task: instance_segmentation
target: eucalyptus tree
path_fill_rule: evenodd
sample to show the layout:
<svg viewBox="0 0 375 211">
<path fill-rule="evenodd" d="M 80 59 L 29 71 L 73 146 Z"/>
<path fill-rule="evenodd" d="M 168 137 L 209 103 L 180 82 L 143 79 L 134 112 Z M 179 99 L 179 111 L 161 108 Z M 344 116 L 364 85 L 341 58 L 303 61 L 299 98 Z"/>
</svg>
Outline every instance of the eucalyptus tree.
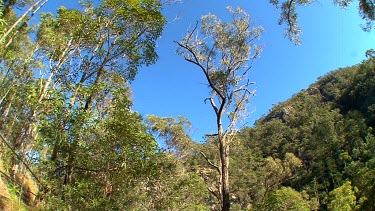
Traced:
<svg viewBox="0 0 375 211">
<path fill-rule="evenodd" d="M 99 5 L 88 3 L 83 1 L 80 9 L 68 9 L 60 6 L 55 17 L 52 13 L 41 14 L 41 19 L 31 40 L 28 36 L 33 33 L 25 24 L 23 30 L 12 29 L 10 35 L 19 30 L 11 43 L 1 50 L 1 76 L 0 87 L 2 91 L 0 106 L 2 116 L 0 120 L 2 133 L 14 152 L 19 153 L 24 160 L 27 154 L 36 154 L 47 155 L 27 159 L 38 159 L 38 165 L 47 165 L 43 169 L 48 169 L 48 173 L 41 171 L 39 175 L 48 183 L 48 179 L 66 178 L 55 182 L 62 182 L 67 185 L 71 183 L 73 174 L 80 171 L 75 164 L 83 163 L 80 151 L 95 124 L 99 121 L 105 119 L 109 111 L 106 107 L 110 105 L 116 89 L 120 86 L 125 87 L 135 76 L 140 65 L 152 65 L 158 58 L 155 51 L 157 38 L 161 35 L 165 22 L 164 18 L 161 13 L 161 3 L 155 0 L 139 1 L 102 0 Z M 10 11 L 16 1 L 5 1 L 5 8 L 11 18 L 10 24 L 19 20 L 16 13 Z M 109 142 L 116 141 L 112 139 L 103 139 Z M 35 3 L 42 3 L 46 1 L 31 1 Z M 51 191 L 50 187 L 45 187 L 45 191 Z"/>
<path fill-rule="evenodd" d="M 68 185 L 72 182 L 75 171 L 79 171 L 75 165 L 79 163 L 81 146 L 86 141 L 83 135 L 89 126 L 105 117 L 106 111 L 103 107 L 106 98 L 110 101 L 113 95 L 114 81 L 121 81 L 123 86 L 134 78 L 140 65 L 151 65 L 156 61 L 157 57 L 155 50 L 156 45 L 155 41 L 161 34 L 165 20 L 160 12 L 161 6 L 158 1 L 133 1 L 105 0 L 98 6 L 88 3 L 84 4 L 83 12 L 75 9 L 70 10 L 63 7 L 59 8 L 56 18 L 49 14 L 43 15 L 40 28 L 37 35 L 41 53 L 50 65 L 45 74 L 45 78 L 41 79 L 41 90 L 37 100 L 48 97 L 48 91 L 52 88 L 62 94 L 63 104 L 53 113 L 45 118 L 59 124 L 55 127 L 62 138 L 57 138 L 47 143 L 51 150 L 50 160 L 57 166 L 52 176 L 60 175 L 64 177 L 64 184 Z"/>
<path fill-rule="evenodd" d="M 186 35 L 180 42 L 176 42 L 178 45 L 177 53 L 183 56 L 186 61 L 195 65 L 203 74 L 208 84 L 209 92 L 210 96 L 204 102 L 209 102 L 215 114 L 217 131 L 215 135 L 219 149 L 218 153 L 220 156 L 219 164 L 214 163 L 202 153 L 202 154 L 210 165 L 219 174 L 218 189 L 208 189 L 218 199 L 222 210 L 230 210 L 229 163 L 229 149 L 235 134 L 236 134 L 239 121 L 246 115 L 247 106 L 251 97 L 256 92 L 250 90 L 249 87 L 252 83 L 248 77 L 248 73 L 251 67 L 251 61 L 258 57 L 261 51 L 261 47 L 255 43 L 259 39 L 263 29 L 262 27 L 254 27 L 248 14 L 240 8 L 235 8 L 227 7 L 233 19 L 229 22 L 223 22 L 214 15 L 209 14 L 202 17 L 199 31 L 198 29 L 198 22 L 193 30 Z M 226 122 L 225 116 L 229 117 Z"/>
<path fill-rule="evenodd" d="M 21 141 L 24 129 L 30 121 L 30 109 L 32 106 L 32 102 L 28 101 L 30 95 L 31 96 L 36 86 L 32 70 L 42 67 L 34 57 L 36 50 L 35 45 L 29 36 L 30 28 L 24 24 L 15 30 L 18 33 L 13 33 L 9 39 L 2 39 L 0 43 L 0 110 L 1 114 L 0 119 L 0 133 L 3 146 L 8 146 L 3 151 L 2 159 L 8 159 L 4 162 L 7 166 L 15 164 L 27 163 L 23 153 L 25 148 Z M 13 11 L 12 6 L 18 2 L 15 1 L 1 1 L 2 5 L 0 19 L 1 24 L 0 29 L 2 31 L 1 36 L 5 34 L 8 30 L 9 25 L 12 25 L 17 19 L 17 14 Z"/>
</svg>

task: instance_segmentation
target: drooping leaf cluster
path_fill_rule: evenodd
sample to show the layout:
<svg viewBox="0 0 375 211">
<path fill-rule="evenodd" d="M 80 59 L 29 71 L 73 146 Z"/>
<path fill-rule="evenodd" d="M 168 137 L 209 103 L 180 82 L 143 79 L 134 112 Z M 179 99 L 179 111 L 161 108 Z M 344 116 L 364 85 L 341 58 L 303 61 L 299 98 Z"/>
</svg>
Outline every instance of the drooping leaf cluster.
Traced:
<svg viewBox="0 0 375 211">
<path fill-rule="evenodd" d="M 299 16 L 297 11 L 299 7 L 306 6 L 317 2 L 310 0 L 270 0 L 268 1 L 276 7 L 276 8 L 280 10 L 279 24 L 281 25 L 285 24 L 287 26 L 285 29 L 285 36 L 289 38 L 293 42 L 298 45 L 302 43 L 300 37 L 302 31 L 298 24 Z M 372 0 L 358 0 L 358 11 L 365 23 L 362 27 L 364 31 L 369 31 L 373 28 L 375 20 L 375 2 Z M 354 1 L 352 0 L 333 0 L 333 4 L 340 6 L 342 9 L 346 9 L 348 5 Z"/>
</svg>

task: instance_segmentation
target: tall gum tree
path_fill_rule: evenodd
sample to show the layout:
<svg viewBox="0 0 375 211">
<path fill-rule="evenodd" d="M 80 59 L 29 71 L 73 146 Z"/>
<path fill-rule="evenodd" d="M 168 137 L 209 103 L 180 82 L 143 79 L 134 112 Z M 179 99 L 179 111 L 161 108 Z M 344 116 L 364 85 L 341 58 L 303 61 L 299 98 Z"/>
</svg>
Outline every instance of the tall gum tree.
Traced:
<svg viewBox="0 0 375 211">
<path fill-rule="evenodd" d="M 65 143 L 61 140 L 57 140 L 52 146 L 53 152 L 51 157 L 52 161 L 56 161 L 64 145 L 68 146 L 65 152 L 68 156 L 64 162 L 66 167 L 65 185 L 72 181 L 78 146 L 81 141 L 82 129 L 95 118 L 96 108 L 101 105 L 103 97 L 109 97 L 113 94 L 107 89 L 103 89 L 103 85 L 108 83 L 110 76 L 115 74 L 124 79 L 124 85 L 129 81 L 133 80 L 140 65 L 152 65 L 158 59 L 155 50 L 156 40 L 161 34 L 165 21 L 160 12 L 161 4 L 157 1 L 133 1 L 105 0 L 97 7 L 89 3 L 84 4 L 84 13 L 77 10 L 71 10 L 61 7 L 58 11 L 56 19 L 47 13 L 42 20 L 42 26 L 38 34 L 38 43 L 46 56 L 53 65 L 49 70 L 45 86 L 50 83 L 65 95 L 66 103 L 62 122 L 62 127 L 71 140 Z M 56 38 L 55 34 L 64 34 L 62 38 Z M 74 126 L 69 122 L 74 121 Z"/>
<path fill-rule="evenodd" d="M 106 98 L 113 98 L 113 87 L 118 85 L 113 83 L 111 78 L 115 75 L 121 78 L 122 86 L 126 86 L 135 76 L 139 67 L 155 63 L 158 57 L 155 51 L 156 45 L 156 39 L 160 37 L 166 20 L 161 13 L 161 3 L 156 0 L 102 0 L 98 6 L 82 0 L 82 7 L 77 9 L 58 8 L 56 16 L 49 14 L 43 14 L 39 23 L 31 32 L 25 24 L 27 30 L 19 31 L 18 27 L 21 23 L 11 31 L 4 43 L 8 43 L 9 36 L 15 39 L 5 48 L 0 48 L 1 53 L 0 62 L 0 83 L 1 96 L 0 107 L 2 114 L 0 118 L 1 134 L 18 157 L 27 160 L 26 155 L 29 151 L 38 154 L 37 147 L 48 148 L 47 159 L 55 169 L 51 171 L 50 178 L 41 172 L 35 177 L 40 176 L 47 180 L 65 177 L 64 183 L 70 184 L 77 170 L 77 164 L 82 157 L 78 157 L 81 144 L 84 142 L 82 134 L 86 134 L 90 124 L 100 119 L 98 113 L 103 112 L 100 108 L 105 106 Z M 48 124 L 59 123 L 54 129 L 53 134 L 58 134 L 48 142 L 41 132 L 46 126 L 40 123 Z M 12 21 L 4 20 L 9 24 L 14 23 L 19 19 L 13 11 L 13 4 L 9 1 L 2 1 L 12 15 Z M 29 39 L 18 39 L 24 35 Z M 18 72 L 22 73 L 24 80 L 19 76 Z M 40 65 L 30 65 L 31 61 Z M 22 22 L 28 21 L 25 16 Z M 18 31 L 17 37 L 12 36 Z M 1 28 L 5 32 L 8 28 Z M 14 161 L 19 164 L 24 162 Z M 36 36 L 26 36 L 32 34 Z"/>
<path fill-rule="evenodd" d="M 229 151 L 230 145 L 237 130 L 237 125 L 242 118 L 246 116 L 247 105 L 250 101 L 250 97 L 256 92 L 249 90 L 249 86 L 254 83 L 248 79 L 248 73 L 251 67 L 251 62 L 258 57 L 261 51 L 261 47 L 256 44 L 263 30 L 262 26 L 256 27 L 253 26 L 250 17 L 245 11 L 240 8 L 227 7 L 233 19 L 229 22 L 224 22 L 220 20 L 214 15 L 209 14 L 202 17 L 200 24 L 200 28 L 198 31 L 198 22 L 193 30 L 186 35 L 180 42 L 176 42 L 178 46 L 177 53 L 183 56 L 185 60 L 193 64 L 198 67 L 205 77 L 207 81 L 210 95 L 205 101 L 210 103 L 216 117 L 217 134 L 214 134 L 219 147 L 220 160 L 218 165 L 212 162 L 202 152 L 202 155 L 212 168 L 216 169 L 219 175 L 218 190 L 208 189 L 218 200 L 223 211 L 230 210 L 229 158 L 230 156 Z M 227 115 L 228 121 L 224 120 Z"/>
</svg>

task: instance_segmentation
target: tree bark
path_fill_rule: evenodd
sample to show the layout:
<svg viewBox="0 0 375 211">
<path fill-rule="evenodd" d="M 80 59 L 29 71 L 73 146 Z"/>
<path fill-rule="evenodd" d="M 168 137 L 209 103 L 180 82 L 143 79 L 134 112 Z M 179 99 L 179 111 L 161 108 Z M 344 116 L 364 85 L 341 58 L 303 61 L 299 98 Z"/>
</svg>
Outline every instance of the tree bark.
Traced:
<svg viewBox="0 0 375 211">
<path fill-rule="evenodd" d="M 18 18 L 15 23 L 13 23 L 11 27 L 1 36 L 0 41 L 5 41 L 5 40 L 10 33 L 15 29 L 17 25 L 23 21 L 23 20 L 27 15 L 29 13 L 32 11 L 31 15 L 27 20 L 33 16 L 48 0 L 44 0 L 42 3 L 42 0 L 38 0 L 40 1 L 35 2 L 30 8 L 21 15 L 22 16 Z M 11 41 L 9 42 L 7 42 L 6 47 L 9 46 L 9 45 Z"/>
<path fill-rule="evenodd" d="M 221 173 L 223 174 L 221 176 L 222 180 L 221 184 L 222 200 L 222 211 L 228 211 L 230 210 L 230 206 L 229 187 L 229 146 L 226 142 L 225 139 L 221 141 L 220 142 L 220 152 L 222 169 Z"/>
<path fill-rule="evenodd" d="M 221 198 L 222 206 L 221 204 L 222 211 L 229 211 L 230 209 L 229 185 L 229 145 L 227 142 L 225 134 L 223 133 L 222 122 L 221 123 L 222 116 L 220 111 L 218 114 L 217 112 L 217 119 L 218 133 L 219 145 L 221 164 L 221 173 L 220 177 L 221 179 L 220 183 L 221 189 Z"/>
</svg>

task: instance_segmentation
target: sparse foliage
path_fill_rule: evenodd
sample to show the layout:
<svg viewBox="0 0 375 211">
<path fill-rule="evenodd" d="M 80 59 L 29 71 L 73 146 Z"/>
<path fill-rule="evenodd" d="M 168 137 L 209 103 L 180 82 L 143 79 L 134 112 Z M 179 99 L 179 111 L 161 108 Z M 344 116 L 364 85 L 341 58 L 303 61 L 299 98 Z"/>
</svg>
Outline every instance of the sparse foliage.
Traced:
<svg viewBox="0 0 375 211">
<path fill-rule="evenodd" d="M 218 166 L 211 163 L 212 167 L 218 170 L 220 178 L 217 182 L 219 187 L 213 194 L 220 203 L 222 210 L 229 210 L 230 206 L 229 177 L 229 147 L 237 130 L 236 124 L 246 115 L 247 106 L 254 91 L 250 91 L 249 87 L 252 83 L 248 77 L 248 72 L 251 67 L 251 61 L 259 56 L 262 48 L 256 44 L 263 30 L 263 27 L 254 27 L 249 16 L 242 8 L 227 7 L 233 19 L 229 22 L 223 22 L 214 15 L 210 14 L 202 17 L 200 29 L 198 29 L 198 22 L 194 29 L 180 42 L 175 42 L 179 45 L 177 53 L 183 56 L 185 60 L 197 66 L 203 73 L 206 79 L 211 96 L 204 100 L 209 102 L 216 115 L 217 137 L 217 143 L 219 147 L 220 163 Z M 227 124 L 222 120 L 226 114 L 229 120 Z"/>
</svg>

